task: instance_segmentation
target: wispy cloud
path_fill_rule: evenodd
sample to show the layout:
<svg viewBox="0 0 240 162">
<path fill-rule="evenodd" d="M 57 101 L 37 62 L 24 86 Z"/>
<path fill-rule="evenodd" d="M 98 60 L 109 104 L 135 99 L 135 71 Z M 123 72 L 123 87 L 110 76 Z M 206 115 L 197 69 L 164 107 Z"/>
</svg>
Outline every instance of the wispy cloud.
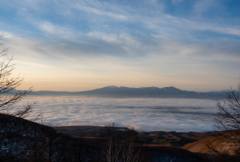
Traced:
<svg viewBox="0 0 240 162">
<path fill-rule="evenodd" d="M 35 25 L 39 26 L 40 30 L 41 30 L 47 34 L 53 36 L 63 38 L 73 39 L 74 37 L 78 36 L 78 32 L 68 28 L 59 26 L 57 25 L 55 25 L 47 21 L 43 22 L 41 22 L 38 24 Z"/>
<path fill-rule="evenodd" d="M 127 20 L 127 16 L 120 14 L 116 14 L 113 12 L 111 12 L 100 10 L 99 9 L 87 6 L 83 6 L 83 5 L 78 4 L 75 6 L 77 10 L 78 9 L 84 11 L 88 13 L 92 13 L 100 16 L 105 16 L 116 19 L 121 20 Z"/>
<path fill-rule="evenodd" d="M 187 83 L 198 82 L 199 78 L 193 74 L 192 69 L 203 76 L 207 76 L 214 80 L 217 76 L 224 80 L 224 77 L 220 77 L 220 73 L 224 71 L 233 78 L 239 67 L 239 47 L 240 25 L 237 20 L 239 16 L 230 16 L 238 13 L 231 10 L 235 7 L 230 5 L 226 6 L 227 2 L 219 1 L 200 1 L 198 0 L 190 2 L 186 0 L 159 1 L 149 1 L 143 0 L 137 1 L 101 1 L 93 0 L 69 1 L 65 0 L 55 1 L 40 0 L 32 1 L 27 0 L 21 1 L 12 0 L 3 2 L 0 8 L 4 16 L 0 17 L 1 23 L 1 30 L 3 41 L 6 45 L 10 47 L 10 54 L 14 55 L 20 66 L 21 69 L 26 62 L 32 62 L 28 66 L 36 66 L 35 70 L 41 71 L 40 64 L 46 67 L 55 67 L 68 72 L 64 73 L 64 75 L 73 73 L 71 71 L 78 71 L 92 76 L 105 77 L 104 83 L 108 79 L 110 75 L 114 76 L 114 83 L 119 80 L 120 76 L 133 85 L 132 75 L 137 76 L 135 82 L 147 82 L 147 79 L 139 76 L 145 76 L 149 79 L 149 84 L 157 84 L 152 80 L 165 80 L 170 83 L 174 76 L 179 75 L 173 80 L 186 80 L 185 87 L 189 87 Z M 57 71 L 50 68 L 44 72 L 55 74 Z M 67 80 L 70 81 L 76 76 L 73 75 L 80 75 L 75 73 Z M 231 82 L 226 82 L 227 87 Z M 202 83 L 207 83 L 203 79 Z M 231 83 L 237 82 L 232 80 Z M 214 84 L 210 83 L 209 87 Z"/>
</svg>

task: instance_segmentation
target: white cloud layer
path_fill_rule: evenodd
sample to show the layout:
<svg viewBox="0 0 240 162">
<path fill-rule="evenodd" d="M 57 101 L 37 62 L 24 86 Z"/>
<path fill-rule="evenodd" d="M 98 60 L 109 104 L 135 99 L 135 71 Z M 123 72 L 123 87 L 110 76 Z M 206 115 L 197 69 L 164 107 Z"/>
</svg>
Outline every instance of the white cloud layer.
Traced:
<svg viewBox="0 0 240 162">
<path fill-rule="evenodd" d="M 37 105 L 33 113 L 32 112 L 30 118 L 35 116 L 39 113 L 43 114 L 45 124 L 60 125 L 99 125 L 103 126 L 113 122 L 121 126 L 131 126 L 140 131 L 151 131 L 155 130 L 170 131 L 179 131 L 183 132 L 192 131 L 198 131 L 200 132 L 213 130 L 213 118 L 217 111 L 216 105 L 216 101 L 212 100 L 188 99 L 168 99 L 136 98 L 103 98 L 72 96 L 49 96 L 29 96 L 16 106 L 19 107 L 33 101 L 37 101 Z"/>
</svg>

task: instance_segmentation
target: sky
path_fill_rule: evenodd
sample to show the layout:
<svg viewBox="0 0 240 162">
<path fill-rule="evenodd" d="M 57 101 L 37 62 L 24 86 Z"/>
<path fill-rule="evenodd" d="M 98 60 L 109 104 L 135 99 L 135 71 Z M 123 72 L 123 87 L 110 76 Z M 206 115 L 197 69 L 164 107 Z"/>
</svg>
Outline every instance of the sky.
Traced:
<svg viewBox="0 0 240 162">
<path fill-rule="evenodd" d="M 0 0 L 0 31 L 2 48 L 10 47 L 7 54 L 14 57 L 15 68 L 13 75 L 19 75 L 25 79 L 19 89 L 25 89 L 32 86 L 34 90 L 74 91 L 80 91 L 93 89 L 111 85 L 133 87 L 164 87 L 173 86 L 183 90 L 206 91 L 227 89 L 231 86 L 236 88 L 240 75 L 240 0 L 97 0 L 17 0 Z"/>
</svg>

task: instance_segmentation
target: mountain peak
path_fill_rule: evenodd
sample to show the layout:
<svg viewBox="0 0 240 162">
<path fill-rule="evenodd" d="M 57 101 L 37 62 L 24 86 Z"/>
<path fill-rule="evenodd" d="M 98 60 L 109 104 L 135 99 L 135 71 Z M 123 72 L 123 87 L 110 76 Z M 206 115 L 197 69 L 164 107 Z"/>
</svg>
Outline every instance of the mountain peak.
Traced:
<svg viewBox="0 0 240 162">
<path fill-rule="evenodd" d="M 172 89 L 181 90 L 172 86 L 168 87 L 164 87 L 161 89 Z"/>
<path fill-rule="evenodd" d="M 111 86 L 102 87 L 105 88 L 118 88 L 120 87 L 116 86 L 111 85 Z"/>
</svg>

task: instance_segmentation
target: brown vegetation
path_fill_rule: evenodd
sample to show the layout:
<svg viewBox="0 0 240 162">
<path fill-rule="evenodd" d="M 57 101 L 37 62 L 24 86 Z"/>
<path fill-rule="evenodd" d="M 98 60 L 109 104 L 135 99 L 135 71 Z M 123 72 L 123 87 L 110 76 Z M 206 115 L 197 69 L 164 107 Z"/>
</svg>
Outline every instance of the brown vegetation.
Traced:
<svg viewBox="0 0 240 162">
<path fill-rule="evenodd" d="M 216 136 L 212 137 L 208 137 L 203 139 L 202 140 L 187 144 L 181 148 L 188 150 L 192 152 L 208 154 L 217 154 L 217 152 L 220 152 L 226 154 L 232 155 L 236 155 L 236 151 L 238 148 L 236 144 L 234 143 L 230 143 L 226 141 L 224 136 Z M 216 151 L 213 150 L 209 145 L 210 145 L 216 149 Z"/>
</svg>

